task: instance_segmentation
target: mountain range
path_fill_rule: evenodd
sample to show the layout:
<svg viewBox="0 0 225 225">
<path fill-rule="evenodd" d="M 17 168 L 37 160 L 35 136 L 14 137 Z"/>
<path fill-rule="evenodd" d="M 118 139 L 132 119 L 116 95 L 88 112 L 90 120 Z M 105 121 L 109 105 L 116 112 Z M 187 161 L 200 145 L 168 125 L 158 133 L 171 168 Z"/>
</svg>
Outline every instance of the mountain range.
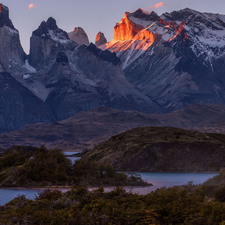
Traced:
<svg viewBox="0 0 225 225">
<path fill-rule="evenodd" d="M 20 43 L 19 34 L 9 17 L 9 9 L 1 3 L 0 22 L 0 83 L 1 87 L 0 114 L 0 132 L 7 132 L 20 129 L 27 124 L 52 122 L 61 121 L 69 118 L 80 112 L 103 106 L 121 110 L 135 110 L 141 113 L 168 113 L 174 110 L 183 108 L 193 103 L 200 105 L 225 105 L 225 87 L 224 83 L 225 59 L 224 49 L 225 43 L 225 16 L 217 14 L 202 13 L 188 8 L 170 13 L 165 13 L 159 16 L 154 12 L 146 14 L 140 9 L 132 13 L 126 13 L 119 23 L 114 27 L 114 39 L 108 42 L 103 33 L 99 32 L 96 37 L 96 44 L 90 43 L 87 35 L 83 29 L 79 27 L 68 33 L 59 28 L 54 18 L 50 18 L 46 21 L 41 22 L 39 27 L 33 31 L 30 40 L 30 51 L 28 55 L 24 52 Z"/>
</svg>

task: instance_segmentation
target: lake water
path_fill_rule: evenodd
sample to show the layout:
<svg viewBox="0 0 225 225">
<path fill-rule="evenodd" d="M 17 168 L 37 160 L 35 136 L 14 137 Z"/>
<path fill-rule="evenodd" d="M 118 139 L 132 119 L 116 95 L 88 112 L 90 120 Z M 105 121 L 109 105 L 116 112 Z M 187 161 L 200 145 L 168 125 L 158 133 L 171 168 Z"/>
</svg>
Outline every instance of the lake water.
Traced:
<svg viewBox="0 0 225 225">
<path fill-rule="evenodd" d="M 164 186 L 169 187 L 188 184 L 189 181 L 192 181 L 194 185 L 195 184 L 200 184 L 204 182 L 208 179 L 218 174 L 219 173 L 146 173 L 142 172 L 144 173 L 137 173 L 141 175 L 143 179 L 154 185 L 155 186 L 146 187 L 130 188 L 126 188 L 126 189 L 139 194 L 146 194 L 157 189 L 157 188 L 164 187 Z M 39 191 L 34 189 L 32 190 L 27 190 L 19 189 L 21 190 L 5 189 L 0 189 L 0 205 L 3 205 L 19 195 L 23 195 L 27 196 L 25 197 L 33 200 Z M 105 188 L 106 191 L 109 191 L 113 189 L 113 187 L 111 188 Z"/>
<path fill-rule="evenodd" d="M 63 151 L 64 155 L 69 156 L 74 154 L 81 153 L 81 152 L 74 151 L 68 152 L 65 151 L 64 153 Z"/>
<path fill-rule="evenodd" d="M 73 165 L 75 161 L 80 159 L 82 157 L 73 157 L 75 156 L 70 157 L 70 156 L 81 152 L 77 152 L 73 151 L 74 152 L 64 152 L 64 155 L 69 157 L 66 157 L 71 160 L 72 164 Z"/>
</svg>

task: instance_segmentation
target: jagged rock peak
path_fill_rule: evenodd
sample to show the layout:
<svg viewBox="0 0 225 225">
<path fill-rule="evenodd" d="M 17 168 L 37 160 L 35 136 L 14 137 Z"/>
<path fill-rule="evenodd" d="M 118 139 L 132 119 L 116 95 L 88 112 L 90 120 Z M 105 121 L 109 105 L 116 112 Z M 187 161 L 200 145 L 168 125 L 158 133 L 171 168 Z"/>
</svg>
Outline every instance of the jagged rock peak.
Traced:
<svg viewBox="0 0 225 225">
<path fill-rule="evenodd" d="M 159 17 L 156 12 L 153 11 L 149 14 L 145 13 L 142 9 L 139 8 L 139 9 L 132 13 L 128 13 L 128 18 L 131 16 L 141 19 L 147 20 L 151 20 L 156 21 L 158 18 L 159 20 Z"/>
<path fill-rule="evenodd" d="M 54 18 L 50 17 L 47 21 L 43 21 L 38 28 L 34 32 L 33 30 L 32 36 L 30 39 L 30 53 L 28 57 L 29 61 L 29 64 L 37 70 L 39 70 L 45 66 L 47 66 L 51 63 L 55 62 L 58 52 L 65 51 L 67 54 L 67 51 L 73 51 L 75 47 L 77 47 L 76 43 L 75 43 L 69 39 L 67 32 L 66 32 L 59 28 L 58 27 Z"/>
<path fill-rule="evenodd" d="M 38 30 L 37 28 L 34 32 L 33 30 L 33 34 L 37 36 L 42 36 L 40 35 L 48 33 L 49 30 L 53 30 L 58 29 L 58 27 L 54 18 L 50 17 L 46 22 L 44 21 L 42 21 L 42 22 L 38 28 Z"/>
<path fill-rule="evenodd" d="M 4 26 L 7 26 L 11 28 L 11 29 L 15 29 L 12 23 L 12 22 L 9 17 L 9 11 L 8 7 L 7 7 L 4 5 L 0 3 L 0 28 Z"/>
<path fill-rule="evenodd" d="M 60 41 L 60 42 L 64 40 L 65 41 L 69 40 L 69 38 L 66 32 L 59 28 L 58 27 L 54 18 L 50 17 L 49 17 L 47 21 L 43 21 L 38 28 L 34 32 L 33 30 L 33 35 L 44 38 L 48 38 L 58 42 Z"/>
<path fill-rule="evenodd" d="M 88 46 L 89 44 L 89 40 L 87 35 L 83 29 L 84 28 L 79 27 L 75 27 L 73 31 L 68 33 L 69 38 L 73 41 L 80 45 L 84 44 L 84 45 Z"/>
<path fill-rule="evenodd" d="M 165 13 L 161 15 L 161 19 L 162 18 L 167 21 L 185 21 L 187 25 L 193 24 L 195 26 L 199 26 L 199 22 L 200 23 L 204 24 L 207 28 L 215 30 L 219 29 L 220 31 L 222 26 L 222 28 L 223 30 L 225 26 L 225 16 L 220 14 L 207 13 L 205 12 L 203 13 L 189 8 L 185 8 L 178 11 L 174 11 L 170 13 Z M 221 27 L 217 27 L 220 26 L 221 26 Z"/>
<path fill-rule="evenodd" d="M 114 40 L 120 40 L 125 41 L 123 40 L 133 39 L 137 33 L 138 33 L 145 28 L 142 25 L 138 24 L 137 24 L 129 19 L 128 17 L 130 13 L 126 12 L 124 16 L 119 23 L 118 22 L 114 28 Z"/>
<path fill-rule="evenodd" d="M 119 64 L 120 62 L 121 64 L 121 60 L 116 56 L 116 53 L 113 53 L 107 50 L 102 50 L 98 48 L 93 43 L 89 43 L 91 44 L 87 47 L 87 50 L 91 52 L 96 56 L 103 60 L 104 61 L 106 61 L 114 64 L 115 66 Z"/>
<path fill-rule="evenodd" d="M 106 43 L 107 43 L 107 39 L 105 38 L 104 33 L 100 32 L 98 32 L 98 34 L 96 36 L 95 40 L 95 44 L 97 47 Z"/>
</svg>

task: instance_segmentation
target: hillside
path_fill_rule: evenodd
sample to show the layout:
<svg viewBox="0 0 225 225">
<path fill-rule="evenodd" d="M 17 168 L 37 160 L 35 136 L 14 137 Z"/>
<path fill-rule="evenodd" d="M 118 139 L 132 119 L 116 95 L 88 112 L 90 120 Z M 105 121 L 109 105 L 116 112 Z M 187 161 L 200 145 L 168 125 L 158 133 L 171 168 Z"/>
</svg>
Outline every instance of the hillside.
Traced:
<svg viewBox="0 0 225 225">
<path fill-rule="evenodd" d="M 225 106 L 214 106 L 216 105 L 200 106 L 195 104 L 191 104 L 185 108 L 177 110 L 167 114 L 146 114 L 135 111 L 125 111 L 104 107 L 95 108 L 87 112 L 81 112 L 65 120 L 51 123 L 42 124 L 42 123 L 26 125 L 20 130 L 7 133 L 0 134 L 0 147 L 7 148 L 13 145 L 26 145 L 40 147 L 43 143 L 49 148 L 59 148 L 63 150 L 75 150 L 79 151 L 91 149 L 102 142 L 107 140 L 112 136 L 136 127 L 155 126 L 166 126 L 190 129 L 197 129 L 203 126 L 206 128 L 220 122 L 225 122 Z M 210 131 L 218 131 L 215 129 L 210 129 Z"/>
<path fill-rule="evenodd" d="M 167 172 L 171 171 L 176 172 L 212 172 L 219 171 L 219 169 L 225 165 L 225 135 L 219 134 L 206 134 L 195 131 L 190 131 L 176 128 L 166 127 L 145 127 L 141 128 L 136 128 L 112 137 L 107 141 L 99 145 L 84 155 L 83 159 L 94 160 L 100 162 L 110 162 L 116 170 L 135 171 Z"/>
</svg>

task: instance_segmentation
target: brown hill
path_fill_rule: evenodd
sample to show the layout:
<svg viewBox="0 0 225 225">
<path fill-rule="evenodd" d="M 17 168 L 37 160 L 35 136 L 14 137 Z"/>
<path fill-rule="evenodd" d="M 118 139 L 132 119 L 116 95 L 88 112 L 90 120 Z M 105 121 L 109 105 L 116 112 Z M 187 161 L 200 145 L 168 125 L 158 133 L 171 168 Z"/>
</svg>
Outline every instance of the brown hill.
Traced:
<svg viewBox="0 0 225 225">
<path fill-rule="evenodd" d="M 112 136 L 136 127 L 155 126 L 166 126 L 193 129 L 197 129 L 202 126 L 206 127 L 219 122 L 225 122 L 225 106 L 213 106 L 215 105 L 201 106 L 193 104 L 185 108 L 166 114 L 153 114 L 149 115 L 134 111 L 122 111 L 105 107 L 101 107 L 85 112 L 81 112 L 70 118 L 65 120 L 56 122 L 43 124 L 41 123 L 30 125 L 25 125 L 21 130 L 0 134 L 0 147 L 6 148 L 15 145 L 27 145 L 40 147 L 39 146 L 45 143 L 48 148 L 58 147 L 64 150 L 75 150 L 80 151 L 93 148 L 96 145 L 108 139 Z"/>
<path fill-rule="evenodd" d="M 224 167 L 225 163 L 225 135 L 219 134 L 209 134 L 169 127 L 144 127 L 133 129 L 112 137 L 107 141 L 102 143 L 85 154 L 82 159 L 92 160 L 100 163 L 104 163 L 108 162 L 112 164 L 117 171 L 145 171 L 156 172 L 158 171 L 167 172 L 171 171 L 176 172 L 218 172 L 221 167 Z"/>
</svg>

